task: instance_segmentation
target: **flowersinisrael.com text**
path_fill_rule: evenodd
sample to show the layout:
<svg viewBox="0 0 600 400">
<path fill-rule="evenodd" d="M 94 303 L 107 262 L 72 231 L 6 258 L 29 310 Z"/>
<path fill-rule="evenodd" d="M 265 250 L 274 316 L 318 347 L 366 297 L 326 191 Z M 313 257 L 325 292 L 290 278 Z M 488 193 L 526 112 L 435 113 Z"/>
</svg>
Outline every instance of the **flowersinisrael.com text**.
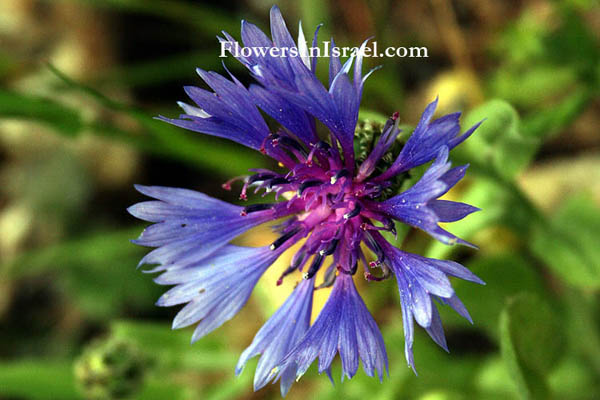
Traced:
<svg viewBox="0 0 600 400">
<path fill-rule="evenodd" d="M 323 41 L 323 48 L 319 47 L 309 47 L 300 45 L 299 47 L 246 47 L 240 46 L 237 42 L 225 41 L 221 41 L 221 51 L 219 57 L 227 57 L 227 53 L 231 53 L 234 57 L 264 57 L 268 55 L 272 57 L 336 57 L 348 57 L 353 55 L 357 55 L 361 48 L 357 47 L 342 47 L 332 46 L 331 41 Z M 362 49 L 364 57 L 371 57 L 376 58 L 380 57 L 421 58 L 428 58 L 428 51 L 427 47 L 388 47 L 380 49 L 376 41 L 370 43 Z"/>
</svg>

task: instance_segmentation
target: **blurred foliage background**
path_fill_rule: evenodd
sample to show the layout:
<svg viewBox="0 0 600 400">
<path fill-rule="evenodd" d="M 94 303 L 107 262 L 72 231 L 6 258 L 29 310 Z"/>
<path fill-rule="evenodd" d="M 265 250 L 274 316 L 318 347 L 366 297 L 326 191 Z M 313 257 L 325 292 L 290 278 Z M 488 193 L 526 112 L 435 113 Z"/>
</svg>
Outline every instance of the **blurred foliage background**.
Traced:
<svg viewBox="0 0 600 400">
<path fill-rule="evenodd" d="M 151 118 L 156 114 L 177 115 L 175 100 L 184 100 L 183 85 L 200 83 L 193 70 L 197 66 L 223 72 L 216 35 L 223 29 L 238 37 L 242 17 L 268 30 L 269 1 L 121 0 L 1 0 L 0 17 L 0 399 L 130 398 L 135 399 L 220 399 L 279 398 L 278 385 L 252 393 L 253 364 L 235 379 L 234 362 L 263 322 L 284 299 L 294 281 L 275 289 L 274 283 L 283 266 L 263 278 L 251 300 L 237 318 L 191 347 L 189 331 L 170 331 L 170 320 L 177 311 L 153 306 L 162 289 L 135 268 L 144 251 L 129 243 L 144 227 L 126 213 L 126 207 L 142 199 L 132 188 L 133 183 L 187 187 L 235 202 L 235 194 L 221 190 L 223 181 L 269 161 L 239 145 L 170 127 Z M 441 113 L 464 110 L 463 127 L 487 116 L 487 121 L 452 157 L 455 163 L 471 163 L 466 181 L 449 195 L 484 209 L 449 229 L 482 247 L 479 252 L 437 244 L 419 232 L 409 231 L 405 248 L 425 255 L 459 260 L 488 282 L 484 288 L 455 281 L 456 290 L 473 315 L 474 326 L 442 309 L 451 354 L 444 353 L 419 329 L 414 346 L 418 378 L 405 365 L 400 307 L 394 280 L 378 284 L 358 284 L 383 332 L 390 359 L 390 376 L 382 384 L 360 372 L 353 380 L 334 385 L 311 369 L 292 389 L 287 398 L 360 399 L 600 399 L 600 73 L 600 6 L 597 0 L 422 1 L 290 0 L 278 2 L 294 35 L 300 18 L 307 33 L 322 21 L 321 39 L 334 35 L 338 45 L 354 46 L 373 34 L 380 46 L 428 46 L 429 58 L 368 59 L 368 66 L 385 65 L 368 80 L 363 98 L 364 113 L 372 119 L 398 110 L 404 123 L 415 123 L 425 105 L 439 93 Z M 264 244 L 273 239 L 266 229 L 241 239 L 245 244 Z M 225 64 L 240 77 L 247 77 L 239 63 L 229 57 Z M 321 291 L 317 304 L 328 294 Z"/>
</svg>

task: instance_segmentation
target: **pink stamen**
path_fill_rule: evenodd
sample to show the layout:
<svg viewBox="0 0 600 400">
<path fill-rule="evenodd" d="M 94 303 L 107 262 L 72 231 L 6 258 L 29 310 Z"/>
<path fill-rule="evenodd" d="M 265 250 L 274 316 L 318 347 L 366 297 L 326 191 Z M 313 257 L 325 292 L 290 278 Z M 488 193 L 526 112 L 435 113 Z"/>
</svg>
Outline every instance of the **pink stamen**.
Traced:
<svg viewBox="0 0 600 400">
<path fill-rule="evenodd" d="M 246 175 L 242 175 L 240 176 L 239 176 L 232 178 L 221 185 L 221 187 L 225 190 L 230 191 L 232 187 L 231 185 L 235 182 L 239 180 L 244 180 L 248 178 L 248 176 Z"/>
</svg>

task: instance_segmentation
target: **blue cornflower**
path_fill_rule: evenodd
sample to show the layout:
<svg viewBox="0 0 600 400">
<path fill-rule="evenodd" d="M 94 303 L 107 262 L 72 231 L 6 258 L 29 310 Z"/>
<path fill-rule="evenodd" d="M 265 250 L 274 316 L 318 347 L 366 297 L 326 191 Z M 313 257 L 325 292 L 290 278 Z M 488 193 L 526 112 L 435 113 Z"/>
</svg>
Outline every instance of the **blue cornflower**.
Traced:
<svg viewBox="0 0 600 400">
<path fill-rule="evenodd" d="M 399 288 L 405 336 L 405 354 L 412 369 L 413 320 L 426 329 L 435 342 L 446 349 L 446 342 L 435 302 L 449 305 L 465 318 L 471 318 L 451 287 L 448 275 L 483 284 L 481 280 L 458 263 L 422 257 L 399 250 L 383 238 L 382 231 L 395 232 L 395 220 L 421 229 L 444 243 L 472 245 L 441 228 L 438 224 L 459 220 L 478 209 L 467 204 L 439 199 L 465 175 L 466 166 L 451 168 L 447 153 L 471 135 L 479 124 L 460 135 L 459 112 L 431 121 L 438 99 L 428 105 L 409 140 L 398 150 L 398 113 L 394 114 L 380 130 L 378 139 L 366 155 L 356 156 L 354 146 L 362 88 L 368 74 L 362 76 L 362 52 L 352 56 L 344 65 L 335 56 L 330 59 L 328 90 L 315 76 L 316 59 L 308 55 L 301 25 L 297 47 L 277 7 L 271 9 L 271 39 L 253 24 L 243 21 L 241 31 L 243 46 L 252 47 L 297 49 L 300 57 L 274 57 L 269 53 L 237 57 L 258 83 L 246 87 L 229 72 L 231 80 L 213 72 L 197 71 L 213 91 L 188 86 L 184 89 L 196 105 L 180 104 L 185 113 L 177 119 L 159 118 L 180 127 L 228 139 L 260 151 L 277 161 L 282 170 L 259 169 L 244 178 L 240 199 L 246 199 L 248 188 L 276 193 L 276 203 L 236 206 L 187 189 L 136 186 L 138 191 L 157 200 L 139 203 L 129 208 L 130 214 L 152 223 L 134 243 L 155 248 L 139 264 L 157 264 L 150 272 L 162 272 L 155 282 L 174 286 L 157 301 L 159 306 L 185 305 L 173 320 L 173 329 L 196 324 L 192 342 L 199 339 L 232 318 L 245 304 L 260 277 L 283 252 L 303 239 L 302 245 L 279 280 L 296 271 L 302 271 L 302 279 L 288 299 L 263 326 L 239 360 L 235 373 L 240 373 L 248 359 L 261 354 L 254 380 L 255 391 L 274 379 L 280 381 L 283 396 L 317 357 L 319 370 L 329 373 L 336 352 L 341 357 L 343 376 L 354 377 L 361 360 L 366 373 L 381 380 L 389 365 L 382 335 L 358 293 L 353 278 L 360 262 L 367 280 L 378 281 L 394 275 Z M 274 229 L 281 235 L 271 245 L 262 247 L 237 247 L 229 242 L 255 226 L 284 218 Z M 311 326 L 310 321 L 316 273 L 324 268 L 324 281 L 316 288 L 333 286 L 330 297 Z M 408 170 L 434 160 L 431 166 L 412 187 L 396 195 L 399 183 Z M 228 43 L 232 53 L 242 45 L 225 32 L 220 40 Z M 271 132 L 259 109 L 279 123 L 281 129 Z M 327 141 L 317 135 L 316 119 L 326 126 L 330 134 Z M 375 255 L 374 261 L 368 262 L 362 243 Z M 312 41 L 316 47 L 318 28 Z"/>
</svg>

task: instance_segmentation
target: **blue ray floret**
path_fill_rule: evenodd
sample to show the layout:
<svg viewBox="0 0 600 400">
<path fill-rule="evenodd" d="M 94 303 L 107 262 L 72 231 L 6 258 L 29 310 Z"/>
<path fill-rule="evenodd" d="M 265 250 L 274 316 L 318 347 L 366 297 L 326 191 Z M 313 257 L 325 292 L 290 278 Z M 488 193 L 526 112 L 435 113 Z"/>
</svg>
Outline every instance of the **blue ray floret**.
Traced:
<svg viewBox="0 0 600 400">
<path fill-rule="evenodd" d="M 254 170 L 242 178 L 240 200 L 246 200 L 250 190 L 275 193 L 275 202 L 237 206 L 191 190 L 152 186 L 135 186 L 138 191 L 154 200 L 138 203 L 128 209 L 133 216 L 152 223 L 133 243 L 154 248 L 139 263 L 155 265 L 146 272 L 160 272 L 155 283 L 173 286 L 156 303 L 160 306 L 184 305 L 173 321 L 173 328 L 195 325 L 192 341 L 198 340 L 232 318 L 246 304 L 258 280 L 281 255 L 297 243 L 290 265 L 281 272 L 278 284 L 289 274 L 300 279 L 292 294 L 264 325 L 240 358 L 235 372 L 239 375 L 250 357 L 260 356 L 254 379 L 255 391 L 274 381 L 279 381 L 283 396 L 318 358 L 318 371 L 331 375 L 331 364 L 338 354 L 342 364 L 342 377 L 353 378 L 361 363 L 365 374 L 383 379 L 389 368 L 383 336 L 356 289 L 355 277 L 360 265 L 367 281 L 380 281 L 394 275 L 398 284 L 405 337 L 405 356 L 410 367 L 415 368 L 412 349 L 414 338 L 413 320 L 423 327 L 437 344 L 448 350 L 436 304 L 449 306 L 471 322 L 470 316 L 451 286 L 449 276 L 483 284 L 474 274 L 456 262 L 427 258 L 402 251 L 386 240 L 385 231 L 396 234 L 395 223 L 402 223 L 419 229 L 445 244 L 473 245 L 442 228 L 439 224 L 459 221 L 478 209 L 470 205 L 441 198 L 465 176 L 467 166 L 452 167 L 448 152 L 470 136 L 479 124 L 460 134 L 459 112 L 432 120 L 438 99 L 427 106 L 415 130 L 405 143 L 399 142 L 399 118 L 396 112 L 381 128 L 366 155 L 359 157 L 354 153 L 360 102 L 365 81 L 372 71 L 363 76 L 362 65 L 366 43 L 344 63 L 337 57 L 330 57 L 328 85 L 324 85 L 315 74 L 317 59 L 309 54 L 301 24 L 297 43 L 291 36 L 277 6 L 271 9 L 271 38 L 250 22 L 242 21 L 241 44 L 225 31 L 219 38 L 256 81 L 247 87 L 227 70 L 228 77 L 198 68 L 198 74 L 211 90 L 189 86 L 184 89 L 193 104 L 179 102 L 184 113 L 178 118 L 159 117 L 164 121 L 189 130 L 225 138 L 261 152 L 277 161 L 278 168 Z M 234 245 L 230 242 L 253 227 L 278 220 L 276 240 L 259 248 Z M 399 193 L 399 185 L 407 171 L 431 161 L 431 165 L 414 185 Z M 333 287 L 325 305 L 311 325 L 314 289 Z M 296 49 L 296 56 L 274 57 L 267 49 Z M 265 48 L 263 53 L 238 54 L 241 46 Z M 272 130 L 263 115 L 272 119 L 280 127 Z M 318 272 L 322 271 L 322 283 L 316 284 Z M 223 186 L 230 190 L 235 178 Z M 316 46 L 318 27 L 311 42 Z M 326 129 L 328 135 L 320 135 L 319 127 Z"/>
<path fill-rule="evenodd" d="M 236 374 L 240 373 L 248 360 L 257 355 L 262 354 L 257 366 L 254 383 L 254 389 L 258 390 L 266 385 L 272 377 L 273 372 L 281 360 L 304 335 L 309 330 L 314 286 L 314 278 L 301 282 L 284 303 L 264 325 L 256 335 L 251 345 L 242 353 L 236 368 Z M 295 362 L 289 362 L 285 367 L 279 368 L 281 380 L 281 394 L 285 395 L 296 378 L 298 366 Z"/>
<path fill-rule="evenodd" d="M 388 366 L 387 356 L 382 336 L 374 320 L 357 291 L 351 275 L 341 274 L 336 280 L 329 298 L 316 320 L 305 335 L 279 364 L 275 370 L 285 371 L 289 364 L 297 365 L 296 377 L 300 378 L 306 371 L 315 359 L 319 357 L 318 366 L 319 373 L 325 371 L 329 373 L 330 367 L 335 355 L 339 353 L 342 365 L 342 374 L 350 379 L 356 374 L 360 360 L 366 373 L 371 377 L 376 372 L 381 381 Z"/>
</svg>

